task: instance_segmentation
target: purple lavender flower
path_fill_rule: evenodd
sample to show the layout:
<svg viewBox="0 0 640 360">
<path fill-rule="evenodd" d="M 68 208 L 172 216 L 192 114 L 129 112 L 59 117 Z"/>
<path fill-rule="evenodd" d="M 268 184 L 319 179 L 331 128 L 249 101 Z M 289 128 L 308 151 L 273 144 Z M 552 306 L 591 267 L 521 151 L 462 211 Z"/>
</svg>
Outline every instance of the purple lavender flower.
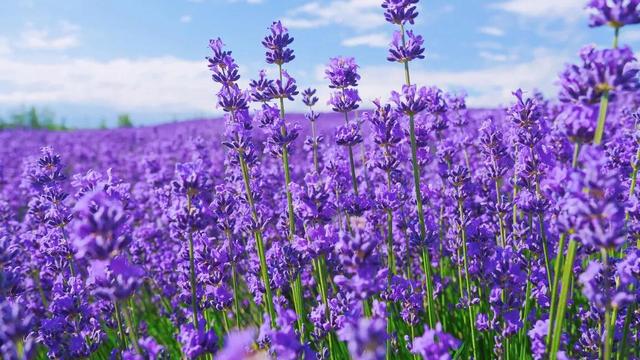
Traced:
<svg viewBox="0 0 640 360">
<path fill-rule="evenodd" d="M 578 103 L 587 105 L 599 103 L 602 92 L 608 91 L 612 96 L 627 91 L 634 91 L 640 88 L 640 81 L 637 76 L 638 68 L 634 66 L 636 60 L 630 48 L 624 47 L 617 49 L 609 49 L 597 50 L 592 44 L 582 48 L 580 52 L 581 64 L 577 65 L 568 65 L 560 75 L 559 83 L 561 87 L 558 97 L 560 101 L 569 103 Z"/>
<path fill-rule="evenodd" d="M 385 10 L 384 14 L 387 21 L 393 24 L 403 25 L 406 23 L 414 24 L 414 21 L 418 14 L 416 10 L 416 5 L 420 0 L 383 0 L 382 6 Z"/>
<path fill-rule="evenodd" d="M 297 87 L 295 79 L 288 74 L 288 72 L 283 70 L 282 75 L 283 79 L 281 81 L 280 79 L 276 80 L 274 85 L 270 87 L 269 94 L 271 98 L 278 99 L 287 99 L 291 101 L 294 101 L 294 96 L 298 94 Z"/>
<path fill-rule="evenodd" d="M 414 339 L 411 348 L 412 353 L 421 355 L 425 360 L 444 360 L 451 359 L 451 351 L 456 349 L 459 345 L 459 341 L 452 336 L 442 331 L 442 326 L 438 323 L 435 329 L 430 329 L 426 327 L 423 335 Z"/>
<path fill-rule="evenodd" d="M 34 314 L 28 312 L 23 305 L 16 302 L 8 301 L 4 301 L 0 302 L 0 344 L 3 345 L 0 354 L 9 358 L 10 354 L 5 352 L 10 349 L 5 350 L 4 345 L 5 344 L 16 342 L 20 340 L 28 334 L 34 324 Z"/>
<path fill-rule="evenodd" d="M 392 90 L 391 97 L 391 101 L 395 104 L 398 111 L 407 115 L 414 115 L 423 111 L 429 107 L 429 90 L 425 87 L 418 88 L 416 85 L 403 85 L 402 90 L 402 94 Z"/>
<path fill-rule="evenodd" d="M 545 359 L 546 355 L 546 338 L 548 334 L 549 326 L 549 319 L 545 320 L 538 320 L 534 325 L 534 327 L 527 332 L 528 335 L 531 340 L 532 353 L 534 360 L 540 360 Z"/>
<path fill-rule="evenodd" d="M 328 104 L 332 106 L 332 110 L 337 112 L 346 113 L 353 111 L 359 107 L 359 102 L 361 102 L 361 98 L 359 96 L 357 89 L 346 88 L 341 91 L 337 91 L 332 93 L 328 102 Z"/>
<path fill-rule="evenodd" d="M 317 89 L 307 88 L 302 93 L 303 98 L 303 102 L 306 106 L 311 107 L 313 107 L 317 102 L 319 100 L 317 96 L 315 96 Z"/>
<path fill-rule="evenodd" d="M 266 74 L 265 70 L 260 70 L 259 74 L 259 78 L 256 80 L 251 80 L 249 85 L 251 89 L 250 91 L 252 99 L 255 101 L 264 103 L 270 101 L 273 97 L 272 91 L 274 81 L 266 78 Z"/>
<path fill-rule="evenodd" d="M 357 319 L 355 323 L 349 323 L 337 333 L 340 339 L 346 342 L 351 356 L 356 360 L 380 360 L 385 358 L 385 343 L 388 336 L 386 329 L 386 319 L 378 318 L 367 318 L 364 317 Z"/>
<path fill-rule="evenodd" d="M 158 344 L 156 340 L 152 337 L 149 336 L 138 340 L 140 348 L 144 351 L 148 360 L 157 360 L 164 350 L 164 347 Z"/>
<path fill-rule="evenodd" d="M 209 62 L 209 69 L 213 72 L 212 77 L 212 81 L 219 83 L 224 87 L 229 87 L 240 79 L 238 66 L 230 55 L 232 52 L 222 52 L 222 58 L 217 58 L 216 50 L 214 50 L 214 58 L 207 58 Z M 222 46 L 221 42 L 219 46 Z"/>
<path fill-rule="evenodd" d="M 248 360 L 254 357 L 254 353 L 250 346 L 254 343 L 256 333 L 255 329 L 251 328 L 250 329 L 234 331 L 227 335 L 224 348 L 217 353 L 214 359 L 217 360 Z"/>
<path fill-rule="evenodd" d="M 213 56 L 207 58 L 210 67 L 216 67 L 223 62 L 225 58 L 231 55 L 230 51 L 223 51 L 224 44 L 220 38 L 214 39 L 209 39 L 209 46 L 213 52 Z"/>
<path fill-rule="evenodd" d="M 600 248 L 610 249 L 618 247 L 624 240 L 624 206 L 620 201 L 621 189 L 617 173 L 605 170 L 606 160 L 600 149 L 588 149 L 584 154 L 586 158 L 583 171 L 574 171 L 568 184 L 569 194 L 562 203 L 572 224 L 572 231 L 585 245 Z"/>
<path fill-rule="evenodd" d="M 228 87 L 223 87 L 218 94 L 218 106 L 226 112 L 234 113 L 249 109 L 248 106 L 250 100 L 250 96 L 249 92 L 241 90 L 240 88 L 235 85 Z"/>
<path fill-rule="evenodd" d="M 270 28 L 271 34 L 265 37 L 262 43 L 265 48 L 267 48 L 266 57 L 267 63 L 281 65 L 292 61 L 295 57 L 293 54 L 293 50 L 287 47 L 293 42 L 294 38 L 289 35 L 287 28 L 283 26 L 281 22 L 277 21 L 278 22 L 273 22 Z"/>
<path fill-rule="evenodd" d="M 626 25 L 636 24 L 640 23 L 640 0 L 590 0 L 587 5 L 587 9 L 591 10 L 589 22 L 589 26 L 596 27 L 606 25 L 616 28 L 620 28 Z"/>
<path fill-rule="evenodd" d="M 416 59 L 425 59 L 423 54 L 425 50 L 423 46 L 424 41 L 421 35 L 414 35 L 413 31 L 410 30 L 406 32 L 406 39 L 403 39 L 403 33 L 400 31 L 394 31 L 393 38 L 387 59 L 388 61 L 395 62 L 404 63 L 412 61 Z"/>
<path fill-rule="evenodd" d="M 337 128 L 335 137 L 336 139 L 336 144 L 343 146 L 354 146 L 363 141 L 363 137 L 360 134 L 360 130 L 358 124 L 354 123 L 342 125 Z"/>
<path fill-rule="evenodd" d="M 329 87 L 331 88 L 342 89 L 350 87 L 357 87 L 360 76 L 357 72 L 358 66 L 355 62 L 355 59 L 351 57 L 338 57 L 336 58 L 331 58 L 326 70 L 325 69 L 325 74 L 330 83 Z"/>
<path fill-rule="evenodd" d="M 102 190 L 98 190 L 84 196 L 76 205 L 75 209 L 77 220 L 75 224 L 75 232 L 76 236 L 75 245 L 78 250 L 77 257 L 81 258 L 85 257 L 104 260 L 121 251 L 131 240 L 129 236 L 122 231 L 126 218 L 122 205 L 119 201 L 112 199 Z"/>
<path fill-rule="evenodd" d="M 104 298 L 114 301 L 125 299 L 133 294 L 143 281 L 144 270 L 138 266 L 132 264 L 127 260 L 126 256 L 118 256 L 113 259 L 107 264 L 101 261 L 93 261 L 89 271 L 89 275 L 95 282 L 96 287 L 95 294 Z"/>
<path fill-rule="evenodd" d="M 393 146 L 398 144 L 403 138 L 402 130 L 400 126 L 398 113 L 392 110 L 391 105 L 389 104 L 382 105 L 377 99 L 373 104 L 377 107 L 373 113 L 369 112 L 364 113 L 363 116 L 364 120 L 370 122 L 373 128 L 373 135 L 375 143 L 381 146 Z"/>
<path fill-rule="evenodd" d="M 214 330 L 205 330 L 205 321 L 200 320 L 198 330 L 194 326 L 192 322 L 181 326 L 178 336 L 178 340 L 182 346 L 182 350 L 185 356 L 189 359 L 196 359 L 203 355 L 216 353 L 217 347 L 217 338 Z"/>
</svg>

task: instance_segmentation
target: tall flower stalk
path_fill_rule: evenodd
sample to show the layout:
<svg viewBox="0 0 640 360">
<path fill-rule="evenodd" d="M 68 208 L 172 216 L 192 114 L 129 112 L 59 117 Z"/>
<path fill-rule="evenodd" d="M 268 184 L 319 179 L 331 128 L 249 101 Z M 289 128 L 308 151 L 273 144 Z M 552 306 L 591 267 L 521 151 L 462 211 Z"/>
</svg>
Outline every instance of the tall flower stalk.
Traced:
<svg viewBox="0 0 640 360">
<path fill-rule="evenodd" d="M 413 24 L 418 14 L 415 7 L 419 0 L 406 0 L 402 1 L 384 0 L 382 6 L 385 10 L 385 17 L 388 22 L 399 26 L 399 30 L 394 33 L 388 58 L 389 61 L 401 63 L 404 67 L 405 83 L 403 90 L 412 88 L 409 67 L 411 61 L 424 58 L 423 40 L 421 36 L 414 35 L 412 31 L 405 31 L 406 24 Z M 409 131 L 416 203 L 420 236 L 424 240 L 426 235 L 425 213 L 423 207 L 423 201 L 421 187 L 421 170 L 418 162 L 416 137 L 415 116 L 419 112 L 414 110 L 404 111 L 409 119 Z M 435 311 L 433 303 L 433 297 L 431 267 L 429 250 L 425 247 L 422 251 L 421 257 L 423 270 L 425 274 L 425 283 L 427 302 L 427 313 L 428 325 L 433 329 L 435 325 Z"/>
<path fill-rule="evenodd" d="M 293 50 L 288 47 L 294 40 L 280 21 L 272 23 L 270 29 L 271 33 L 265 37 L 262 43 L 267 50 L 266 55 L 266 61 L 270 64 L 276 64 L 278 69 L 278 78 L 271 87 L 271 93 L 274 98 L 278 99 L 280 112 L 279 129 L 274 131 L 280 133 L 272 134 L 270 140 L 280 147 L 284 177 L 284 184 L 286 196 L 289 229 L 287 237 L 290 242 L 294 239 L 296 230 L 294 208 L 290 189 L 291 179 L 289 159 L 289 146 L 298 135 L 297 128 L 288 128 L 285 116 L 284 99 L 293 100 L 294 96 L 298 94 L 294 79 L 281 67 L 294 59 Z M 303 290 L 299 270 L 291 284 L 294 306 L 297 316 L 298 330 L 303 341 L 305 337 L 304 321 L 305 317 Z"/>
<path fill-rule="evenodd" d="M 330 58 L 330 62 L 325 72 L 326 76 L 330 83 L 329 87 L 336 90 L 331 95 L 328 102 L 334 112 L 344 113 L 345 125 L 337 130 L 336 140 L 339 145 L 345 145 L 348 149 L 349 162 L 353 191 L 356 196 L 360 195 L 353 151 L 353 147 L 363 140 L 359 133 L 359 126 L 354 122 L 350 122 L 349 113 L 357 109 L 361 100 L 358 93 L 357 87 L 360 76 L 357 72 L 358 67 L 354 58 L 346 57 Z"/>
<path fill-rule="evenodd" d="M 305 114 L 305 118 L 309 121 L 311 128 L 311 136 L 305 140 L 305 145 L 309 146 L 311 147 L 314 169 L 319 175 L 320 171 L 320 161 L 318 152 L 319 146 L 323 139 L 323 136 L 318 136 L 316 126 L 316 122 L 319 116 L 313 109 L 319 99 L 315 96 L 317 89 L 308 88 L 302 92 L 303 102 L 310 110 Z"/>
<path fill-rule="evenodd" d="M 213 51 L 213 56 L 208 58 L 210 69 L 213 73 L 212 77 L 215 82 L 220 83 L 222 87 L 218 94 L 218 104 L 226 113 L 227 139 L 223 144 L 234 152 L 234 161 L 239 168 L 243 180 L 245 196 L 252 219 L 257 224 L 261 223 L 259 215 L 256 209 L 251 183 L 250 164 L 255 163 L 256 159 L 250 133 L 252 126 L 248 111 L 249 93 L 241 90 L 236 82 L 240 79 L 237 65 L 231 56 L 231 52 L 223 50 L 223 44 L 220 39 L 210 40 L 210 46 Z M 262 282 L 265 289 L 264 301 L 266 310 L 269 316 L 272 328 L 276 326 L 276 316 L 266 259 L 262 229 L 259 224 L 253 230 L 253 234 L 256 244 L 256 248 L 259 259 Z"/>
<path fill-rule="evenodd" d="M 396 111 L 409 117 L 409 121 L 411 142 L 411 150 L 417 211 L 419 223 L 419 234 L 421 239 L 426 239 L 426 226 L 424 216 L 424 212 L 420 187 L 420 166 L 418 162 L 414 119 L 416 115 L 427 109 L 429 100 L 428 89 L 424 87 L 418 88 L 414 85 L 403 85 L 402 89 L 402 93 L 392 92 L 391 97 L 392 102 L 396 104 Z M 425 243 L 422 249 L 421 257 L 423 270 L 425 274 L 425 282 L 427 310 L 427 317 L 429 326 L 435 326 L 435 311 L 433 301 L 433 292 L 432 288 L 433 282 L 431 272 L 431 263 L 429 251 Z"/>
</svg>

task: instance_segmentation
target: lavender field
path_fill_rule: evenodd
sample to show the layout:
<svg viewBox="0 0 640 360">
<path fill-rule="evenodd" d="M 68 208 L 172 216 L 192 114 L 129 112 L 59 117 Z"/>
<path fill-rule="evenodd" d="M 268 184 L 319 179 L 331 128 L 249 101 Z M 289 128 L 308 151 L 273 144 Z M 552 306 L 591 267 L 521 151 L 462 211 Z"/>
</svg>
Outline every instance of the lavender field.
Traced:
<svg viewBox="0 0 640 360">
<path fill-rule="evenodd" d="M 640 359 L 640 203 L 636 187 L 640 156 L 640 68 L 631 48 L 618 42 L 620 33 L 640 23 L 640 0 L 585 0 L 584 26 L 611 28 L 612 44 L 610 48 L 582 47 L 577 62 L 558 69 L 557 96 L 547 98 L 532 89 L 513 89 L 512 103 L 506 108 L 468 109 L 464 96 L 412 81 L 412 65 L 425 59 L 425 39 L 412 30 L 418 14 L 418 0 L 381 0 L 380 12 L 393 36 L 387 60 L 403 70 L 404 77 L 387 79 L 398 89 L 375 100 L 361 98 L 358 59 L 340 56 L 326 60 L 326 86 L 332 90 L 329 99 L 295 80 L 286 70 L 295 57 L 295 34 L 277 20 L 267 28 L 262 44 L 230 44 L 212 34 L 203 67 L 209 67 L 221 117 L 126 129 L 53 131 L 14 129 L 0 131 L 0 359 L 331 359 Z M 263 71 L 250 78 L 248 89 L 240 87 L 242 71 L 232 52 L 248 46 L 264 46 L 266 68 L 278 75 L 272 79 Z M 293 102 L 303 103 L 309 110 L 304 114 L 287 110 Z M 322 103 L 328 103 L 333 112 L 315 110 Z"/>
</svg>

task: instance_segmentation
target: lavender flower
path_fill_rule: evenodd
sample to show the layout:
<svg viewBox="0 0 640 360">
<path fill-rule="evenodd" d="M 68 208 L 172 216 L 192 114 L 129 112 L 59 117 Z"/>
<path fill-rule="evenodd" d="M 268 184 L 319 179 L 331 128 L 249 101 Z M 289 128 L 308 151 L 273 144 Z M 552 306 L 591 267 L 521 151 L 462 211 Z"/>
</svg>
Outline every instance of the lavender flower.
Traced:
<svg viewBox="0 0 640 360">
<path fill-rule="evenodd" d="M 590 0 L 586 8 L 592 11 L 589 20 L 589 26 L 594 27 L 608 25 L 614 28 L 620 28 L 626 25 L 636 24 L 640 23 L 640 1 L 636 0 Z"/>
<path fill-rule="evenodd" d="M 414 24 L 415 19 L 419 13 L 416 10 L 416 5 L 420 0 L 383 0 L 382 6 L 385 10 L 384 14 L 387 21 L 393 24 L 403 25 L 406 23 Z"/>
<path fill-rule="evenodd" d="M 358 66 L 355 62 L 355 59 L 351 57 L 339 57 L 337 58 L 331 58 L 326 70 L 325 69 L 325 74 L 330 83 L 329 87 L 331 88 L 342 89 L 350 87 L 357 87 L 360 76 L 357 72 Z"/>
<path fill-rule="evenodd" d="M 438 323 L 434 329 L 425 328 L 425 333 L 421 336 L 416 338 L 412 344 L 411 349 L 412 353 L 421 355 L 425 359 L 432 360 L 447 359 L 451 359 L 450 353 L 459 346 L 459 341 L 450 335 L 442 331 L 442 326 Z"/>
<path fill-rule="evenodd" d="M 421 35 L 414 35 L 413 31 L 409 30 L 406 34 L 407 39 L 403 39 L 404 34 L 400 31 L 394 32 L 393 38 L 387 59 L 388 61 L 395 62 L 404 63 L 412 61 L 416 59 L 425 59 L 423 54 L 425 50 L 423 46 L 424 41 Z"/>
<path fill-rule="evenodd" d="M 262 43 L 265 48 L 267 48 L 266 57 L 267 63 L 281 65 L 292 61 L 295 57 L 293 54 L 293 50 L 286 47 L 291 44 L 294 39 L 288 33 L 287 28 L 283 26 L 281 22 L 277 21 L 278 22 L 273 22 L 270 28 L 271 34 L 265 37 Z"/>
<path fill-rule="evenodd" d="M 203 355 L 216 353 L 217 347 L 217 338 L 213 329 L 209 330 L 205 330 L 205 321 L 200 321 L 200 326 L 196 329 L 192 323 L 181 326 L 178 338 L 179 341 L 182 346 L 182 352 L 190 359 L 196 359 Z"/>
</svg>

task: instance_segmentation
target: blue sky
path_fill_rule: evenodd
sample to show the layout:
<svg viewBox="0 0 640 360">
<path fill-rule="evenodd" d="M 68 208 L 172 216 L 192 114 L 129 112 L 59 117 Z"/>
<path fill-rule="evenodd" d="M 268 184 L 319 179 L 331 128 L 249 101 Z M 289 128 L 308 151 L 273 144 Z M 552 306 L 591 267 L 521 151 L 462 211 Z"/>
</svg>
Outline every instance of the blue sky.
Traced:
<svg viewBox="0 0 640 360">
<path fill-rule="evenodd" d="M 215 86 L 210 80 L 204 59 L 208 54 L 208 39 L 220 36 L 238 59 L 245 83 L 266 66 L 260 42 L 272 20 L 282 20 L 294 37 L 295 61 L 287 66 L 302 87 L 318 87 L 325 103 L 327 91 L 322 71 L 330 56 L 355 56 L 362 72 L 361 93 L 365 102 L 377 97 L 387 98 L 390 90 L 397 88 L 402 80 L 400 66 L 386 62 L 386 48 L 394 27 L 384 21 L 378 0 L 0 0 L 0 115 L 6 115 L 23 106 L 35 105 L 48 108 L 74 126 L 95 127 L 103 119 L 112 124 L 118 113 L 130 113 L 139 125 L 215 114 Z M 422 85 L 437 85 L 452 91 L 466 90 L 472 106 L 497 106 L 508 102 L 513 89 L 521 87 L 526 90 L 539 89 L 549 95 L 555 94 L 554 80 L 564 63 L 575 60 L 579 48 L 588 42 L 608 47 L 612 36 L 610 28 L 589 29 L 583 0 L 421 0 L 419 19 L 413 29 L 425 37 L 427 59 L 412 65 L 413 78 Z M 623 31 L 621 41 L 637 49 L 640 45 L 640 29 L 628 28 Z M 302 109 L 299 103 L 288 105 L 291 110 Z"/>
</svg>

